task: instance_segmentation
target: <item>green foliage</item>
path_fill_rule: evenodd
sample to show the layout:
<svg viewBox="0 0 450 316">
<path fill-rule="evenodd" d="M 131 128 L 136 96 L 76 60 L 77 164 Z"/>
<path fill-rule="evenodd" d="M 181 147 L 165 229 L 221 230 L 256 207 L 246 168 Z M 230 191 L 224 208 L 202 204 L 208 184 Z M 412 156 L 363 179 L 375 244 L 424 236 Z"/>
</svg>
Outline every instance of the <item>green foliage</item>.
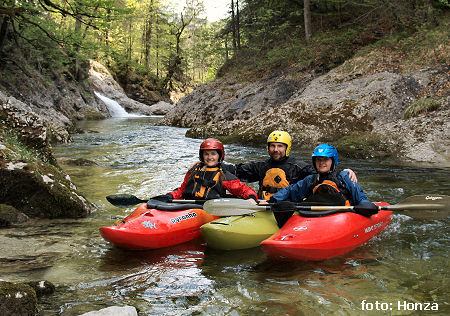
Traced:
<svg viewBox="0 0 450 316">
<path fill-rule="evenodd" d="M 412 102 L 406 109 L 404 113 L 404 119 L 408 119 L 414 117 L 415 117 L 422 113 L 426 113 L 439 109 L 441 105 L 440 101 L 434 98 L 428 97 L 423 97 Z"/>
<path fill-rule="evenodd" d="M 5 129 L 0 132 L 0 139 L 2 143 L 6 148 L 8 150 L 4 150 L 6 160 L 12 161 L 16 160 L 28 162 L 34 162 L 38 160 L 39 154 L 34 150 L 30 148 L 20 140 L 20 137 L 12 131 L 9 131 Z"/>
</svg>

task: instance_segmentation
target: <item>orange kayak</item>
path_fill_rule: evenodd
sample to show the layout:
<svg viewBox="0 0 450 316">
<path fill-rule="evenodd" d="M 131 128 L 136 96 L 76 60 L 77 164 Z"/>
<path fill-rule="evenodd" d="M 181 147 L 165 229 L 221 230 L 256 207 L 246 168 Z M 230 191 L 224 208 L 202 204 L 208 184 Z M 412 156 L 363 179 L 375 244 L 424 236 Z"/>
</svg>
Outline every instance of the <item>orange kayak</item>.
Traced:
<svg viewBox="0 0 450 316">
<path fill-rule="evenodd" d="M 385 229 L 392 219 L 392 211 L 380 211 L 368 218 L 352 212 L 337 213 L 322 217 L 305 217 L 295 214 L 291 217 L 281 229 L 269 238 L 261 242 L 262 249 L 269 257 L 278 258 L 283 258 L 306 261 L 315 261 L 328 259 L 345 254 L 362 245 Z M 381 206 L 390 204 L 383 202 L 378 202 L 374 204 Z"/>
<path fill-rule="evenodd" d="M 131 214 L 113 226 L 105 226 L 100 228 L 100 232 L 103 238 L 116 246 L 121 248 L 142 250 L 147 249 L 155 249 L 172 246 L 192 240 L 200 237 L 200 227 L 204 224 L 209 222 L 219 217 L 217 217 L 209 214 L 202 209 L 191 209 L 171 211 L 167 211 L 148 208 L 145 202 L 136 208 Z"/>
</svg>

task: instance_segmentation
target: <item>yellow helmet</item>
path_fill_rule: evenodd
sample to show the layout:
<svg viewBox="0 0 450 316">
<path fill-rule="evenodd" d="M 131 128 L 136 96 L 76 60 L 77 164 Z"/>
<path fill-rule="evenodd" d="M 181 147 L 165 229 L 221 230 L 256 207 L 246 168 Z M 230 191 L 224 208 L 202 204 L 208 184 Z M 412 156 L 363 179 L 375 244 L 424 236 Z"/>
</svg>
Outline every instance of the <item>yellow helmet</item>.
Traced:
<svg viewBox="0 0 450 316">
<path fill-rule="evenodd" d="M 277 130 L 272 132 L 271 132 L 269 136 L 268 135 L 267 144 L 271 143 L 276 142 L 285 144 L 287 146 L 286 151 L 286 156 L 289 156 L 291 150 L 292 144 L 292 139 L 288 132 L 283 131 L 279 131 Z"/>
</svg>

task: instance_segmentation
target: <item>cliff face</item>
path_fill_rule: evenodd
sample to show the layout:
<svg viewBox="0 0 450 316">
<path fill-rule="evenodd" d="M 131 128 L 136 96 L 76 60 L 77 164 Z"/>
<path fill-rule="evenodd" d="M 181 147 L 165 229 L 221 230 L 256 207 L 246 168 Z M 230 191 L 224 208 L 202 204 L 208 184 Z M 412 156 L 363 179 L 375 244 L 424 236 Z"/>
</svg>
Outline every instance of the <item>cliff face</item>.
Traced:
<svg viewBox="0 0 450 316">
<path fill-rule="evenodd" d="M 450 68 L 449 45 L 446 41 L 432 50 L 414 51 L 410 54 L 380 47 L 354 57 L 325 74 L 317 75 L 313 72 L 290 68 L 249 83 L 238 82 L 231 74 L 199 88 L 179 102 L 175 109 L 165 117 L 165 124 L 189 127 L 188 136 L 205 137 L 215 136 L 225 141 L 249 143 L 263 142 L 271 130 L 280 129 L 289 131 L 294 137 L 296 143 L 311 148 L 319 142 L 332 142 L 345 154 L 358 157 L 391 156 L 426 162 L 438 162 L 450 166 Z"/>
</svg>

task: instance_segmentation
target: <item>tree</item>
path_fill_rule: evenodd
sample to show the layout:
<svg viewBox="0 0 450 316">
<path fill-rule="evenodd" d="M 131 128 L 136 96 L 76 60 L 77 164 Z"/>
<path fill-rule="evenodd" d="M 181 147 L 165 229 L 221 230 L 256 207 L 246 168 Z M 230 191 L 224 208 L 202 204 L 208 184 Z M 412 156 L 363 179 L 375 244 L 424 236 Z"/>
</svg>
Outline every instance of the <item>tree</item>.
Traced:
<svg viewBox="0 0 450 316">
<path fill-rule="evenodd" d="M 304 5 L 304 20 L 305 34 L 305 38 L 307 42 L 309 41 L 312 35 L 311 26 L 311 15 L 310 4 L 310 0 L 305 0 L 303 1 Z"/>
</svg>

